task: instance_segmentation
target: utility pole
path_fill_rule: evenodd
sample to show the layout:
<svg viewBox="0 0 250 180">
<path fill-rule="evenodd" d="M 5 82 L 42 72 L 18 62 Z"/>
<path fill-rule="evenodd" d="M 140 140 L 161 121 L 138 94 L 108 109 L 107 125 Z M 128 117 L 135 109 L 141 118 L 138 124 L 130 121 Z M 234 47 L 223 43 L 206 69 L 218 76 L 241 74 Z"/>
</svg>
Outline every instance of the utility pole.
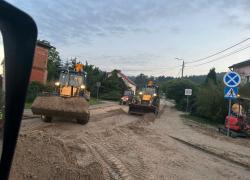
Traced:
<svg viewBox="0 0 250 180">
<path fill-rule="evenodd" d="M 177 60 L 183 61 L 182 63 L 182 67 L 181 72 L 182 70 L 181 78 L 183 78 L 184 72 L 185 63 L 184 60 L 180 58 L 174 58 Z"/>
<path fill-rule="evenodd" d="M 184 61 L 183 59 L 182 68 L 182 74 L 181 78 L 183 78 L 184 68 L 185 66 Z"/>
</svg>

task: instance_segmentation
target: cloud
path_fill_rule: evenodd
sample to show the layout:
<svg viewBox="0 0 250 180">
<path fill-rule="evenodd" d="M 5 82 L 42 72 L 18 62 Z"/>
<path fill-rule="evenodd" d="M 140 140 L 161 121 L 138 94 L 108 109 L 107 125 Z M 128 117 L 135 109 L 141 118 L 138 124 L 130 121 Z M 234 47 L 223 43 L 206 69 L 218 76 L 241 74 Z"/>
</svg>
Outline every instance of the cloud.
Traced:
<svg viewBox="0 0 250 180">
<path fill-rule="evenodd" d="M 239 1 L 231 0 L 220 0 L 215 3 L 215 7 L 213 8 L 217 9 L 218 12 L 221 12 L 221 15 L 223 19 L 222 24 L 221 22 L 221 27 L 232 28 L 240 28 L 244 30 L 245 29 L 250 29 L 249 23 L 250 15 L 249 8 L 250 10 L 250 1 L 248 0 L 237 0 Z"/>
<path fill-rule="evenodd" d="M 180 0 L 173 1 L 167 0 L 128 0 L 124 1 L 110 0 L 75 0 L 67 1 L 69 0 L 54 1 L 48 0 L 38 1 L 28 0 L 24 1 L 14 0 L 9 1 L 23 9 L 32 15 L 38 24 L 40 37 L 50 39 L 55 42 L 59 42 L 62 44 L 81 40 L 85 43 L 90 43 L 94 37 L 118 36 L 122 36 L 128 33 L 153 33 L 154 24 L 155 22 L 164 21 L 167 26 L 170 33 L 181 33 L 181 27 L 176 25 L 171 25 L 171 21 L 176 17 L 185 16 L 203 11 L 212 8 L 216 8 L 224 14 L 229 24 L 240 23 L 239 17 L 235 17 L 239 14 L 234 15 L 231 13 L 233 9 L 237 8 L 249 14 L 250 2 L 247 0 L 241 0 L 237 1 L 233 0 L 220 0 L 216 1 L 202 0 L 196 0 L 192 1 Z M 247 24 L 246 28 L 250 27 Z"/>
<path fill-rule="evenodd" d="M 202 1 L 198 1 L 192 2 L 184 0 L 175 1 L 157 0 L 159 1 L 149 0 L 136 0 L 138 1 L 130 0 L 125 1 L 107 0 L 83 0 L 85 1 L 75 0 L 68 1 L 68 0 L 57 1 L 45 0 L 41 1 L 25 0 L 27 1 L 9 0 L 32 15 L 38 24 L 40 38 L 46 38 L 62 44 L 67 43 L 73 43 L 77 41 L 82 41 L 85 43 L 91 43 L 93 37 L 122 36 L 127 33 L 152 33 L 153 24 L 157 21 L 162 21 L 160 20 L 169 21 L 173 17 L 188 14 L 200 10 L 202 6 Z M 176 27 L 169 27 L 170 32 L 176 33 L 180 32 L 180 28 L 175 26 Z M 151 24 L 151 26 L 144 26 L 145 22 Z"/>
<path fill-rule="evenodd" d="M 216 1 L 206 0 L 143 0 L 65 0 L 56 1 L 46 0 L 41 1 L 27 0 L 23 1 L 19 0 L 8 0 L 28 13 L 34 18 L 38 25 L 39 35 L 39 39 L 45 39 L 49 41 L 58 48 L 63 58 L 74 56 L 85 58 L 97 65 L 101 67 L 110 68 L 125 68 L 132 71 L 132 66 L 136 69 L 142 69 L 145 67 L 156 66 L 171 63 L 169 59 L 174 59 L 168 56 L 184 57 L 189 55 L 196 56 L 197 52 L 196 44 L 191 42 L 202 42 L 205 50 L 206 42 L 212 33 L 218 31 L 231 33 L 234 27 L 246 29 L 250 28 L 249 18 L 250 0 L 220 0 Z M 155 57 L 164 53 L 167 57 Z M 218 39 L 217 34 L 213 33 L 214 39 Z M 191 53 L 184 53 L 187 51 Z"/>
</svg>

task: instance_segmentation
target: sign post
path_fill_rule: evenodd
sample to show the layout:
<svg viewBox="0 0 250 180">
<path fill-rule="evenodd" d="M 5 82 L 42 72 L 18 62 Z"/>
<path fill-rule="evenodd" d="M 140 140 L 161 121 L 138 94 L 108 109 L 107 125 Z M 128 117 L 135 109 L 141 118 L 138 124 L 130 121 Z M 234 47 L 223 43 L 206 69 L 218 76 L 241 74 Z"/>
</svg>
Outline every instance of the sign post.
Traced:
<svg viewBox="0 0 250 180">
<path fill-rule="evenodd" d="M 241 78 L 239 74 L 233 71 L 231 71 L 225 74 L 223 79 L 224 83 L 227 86 L 224 89 L 224 98 L 229 99 L 228 113 L 228 117 L 225 120 L 225 126 L 227 122 L 227 136 L 231 135 L 230 134 L 230 121 L 231 111 L 232 99 L 236 99 L 237 98 L 238 90 L 238 85 L 240 84 L 241 80 Z"/>
<path fill-rule="evenodd" d="M 229 134 L 230 130 L 230 123 L 231 109 L 231 97 L 229 100 L 228 114 L 227 125 L 228 125 L 227 132 L 227 136 L 231 135 Z"/>
<path fill-rule="evenodd" d="M 185 94 L 187 97 L 186 111 L 187 113 L 188 111 L 188 106 L 189 102 L 188 101 L 188 97 L 192 95 L 192 89 L 185 89 Z"/>
<path fill-rule="evenodd" d="M 101 82 L 96 82 L 97 91 L 97 95 L 96 96 L 98 101 L 99 95 L 99 90 L 101 86 Z"/>
</svg>

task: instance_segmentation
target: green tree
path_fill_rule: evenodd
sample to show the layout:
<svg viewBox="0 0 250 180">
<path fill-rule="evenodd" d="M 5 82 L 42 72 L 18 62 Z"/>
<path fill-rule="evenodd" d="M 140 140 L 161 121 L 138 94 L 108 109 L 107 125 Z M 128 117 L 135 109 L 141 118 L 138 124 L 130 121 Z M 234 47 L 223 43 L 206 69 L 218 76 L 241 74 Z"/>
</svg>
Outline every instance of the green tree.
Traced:
<svg viewBox="0 0 250 180">
<path fill-rule="evenodd" d="M 47 92 L 51 93 L 55 90 L 54 87 L 48 85 L 44 85 L 38 82 L 31 82 L 28 87 L 27 91 L 26 102 L 30 102 L 29 103 L 34 101 L 34 100 L 38 95 L 44 93 L 42 92 Z"/>
<path fill-rule="evenodd" d="M 149 79 L 148 76 L 145 75 L 141 73 L 141 74 L 135 77 L 134 81 L 137 85 L 140 90 L 142 87 L 145 87 L 148 80 Z"/>
<path fill-rule="evenodd" d="M 224 120 L 227 113 L 227 102 L 224 98 L 224 87 L 222 83 L 216 84 L 215 84 L 211 81 L 207 83 L 209 84 L 203 85 L 205 86 L 200 87 L 195 100 L 195 106 L 196 106 L 194 114 L 201 117 L 205 118 L 212 122 L 220 123 L 224 123 Z"/>
<path fill-rule="evenodd" d="M 250 83 L 247 83 L 239 87 L 239 93 L 241 97 L 243 97 L 250 98 Z"/>
<path fill-rule="evenodd" d="M 192 107 L 194 100 L 196 92 L 196 84 L 188 80 L 182 79 L 175 79 L 169 81 L 166 87 L 166 91 L 165 93 L 167 98 L 175 100 L 176 104 L 176 107 L 181 110 L 185 110 L 186 106 L 186 97 L 184 93 L 185 93 L 185 89 L 192 89 L 192 97 L 191 95 L 189 99 L 190 101 L 190 107 Z"/>
<path fill-rule="evenodd" d="M 72 57 L 74 58 L 70 58 L 69 63 L 69 69 L 74 70 L 75 68 L 75 66 L 79 61 L 78 62 L 76 57 Z"/>
<path fill-rule="evenodd" d="M 105 75 L 106 73 L 102 71 L 98 68 L 93 65 L 89 65 L 88 62 L 86 62 L 84 68 L 84 70 L 87 74 L 87 79 L 86 77 L 87 85 L 87 86 L 91 93 L 91 96 L 95 97 L 96 95 L 97 88 L 96 85 L 97 82 L 101 82 L 101 85 L 105 77 Z"/>
<path fill-rule="evenodd" d="M 208 84 L 209 81 L 211 81 L 215 84 L 217 84 L 217 78 L 215 70 L 215 68 L 214 68 L 210 69 L 210 70 L 207 76 L 206 75 L 205 84 Z"/>
<path fill-rule="evenodd" d="M 100 96 L 101 98 L 111 100 L 119 100 L 122 95 L 123 95 L 124 91 L 128 89 L 128 88 L 124 82 L 121 78 L 117 76 L 117 70 L 115 70 L 111 72 L 111 75 L 106 74 L 106 78 L 103 80 L 102 85 Z"/>
</svg>

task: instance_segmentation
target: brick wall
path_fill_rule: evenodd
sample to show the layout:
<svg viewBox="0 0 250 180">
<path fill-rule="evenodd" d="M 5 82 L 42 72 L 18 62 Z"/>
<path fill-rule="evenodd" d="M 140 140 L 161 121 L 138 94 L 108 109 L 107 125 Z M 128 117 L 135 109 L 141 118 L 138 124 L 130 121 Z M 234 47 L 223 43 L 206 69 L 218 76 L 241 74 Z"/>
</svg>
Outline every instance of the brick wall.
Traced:
<svg viewBox="0 0 250 180">
<path fill-rule="evenodd" d="M 34 81 L 39 82 L 43 84 L 45 84 L 47 80 L 47 69 L 48 53 L 48 49 L 43 47 L 41 47 L 37 45 L 35 51 L 34 59 L 33 64 L 30 80 L 30 81 Z"/>
</svg>

